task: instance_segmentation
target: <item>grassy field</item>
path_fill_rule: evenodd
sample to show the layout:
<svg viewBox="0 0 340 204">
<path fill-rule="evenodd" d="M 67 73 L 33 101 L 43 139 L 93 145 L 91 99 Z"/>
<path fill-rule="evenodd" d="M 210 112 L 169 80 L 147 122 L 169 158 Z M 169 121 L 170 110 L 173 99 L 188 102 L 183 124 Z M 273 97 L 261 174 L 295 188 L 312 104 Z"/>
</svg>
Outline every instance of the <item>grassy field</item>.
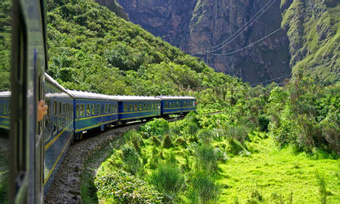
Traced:
<svg viewBox="0 0 340 204">
<path fill-rule="evenodd" d="M 340 160 L 331 159 L 327 154 L 321 152 L 312 157 L 303 153 L 297 153 L 290 147 L 280 150 L 275 146 L 274 142 L 270 137 L 249 143 L 248 146 L 252 148 L 254 153 L 244 157 L 238 156 L 234 157 L 224 164 L 219 165 L 221 176 L 219 181 L 223 188 L 220 198 L 219 203 L 310 203 L 340 203 Z"/>
</svg>

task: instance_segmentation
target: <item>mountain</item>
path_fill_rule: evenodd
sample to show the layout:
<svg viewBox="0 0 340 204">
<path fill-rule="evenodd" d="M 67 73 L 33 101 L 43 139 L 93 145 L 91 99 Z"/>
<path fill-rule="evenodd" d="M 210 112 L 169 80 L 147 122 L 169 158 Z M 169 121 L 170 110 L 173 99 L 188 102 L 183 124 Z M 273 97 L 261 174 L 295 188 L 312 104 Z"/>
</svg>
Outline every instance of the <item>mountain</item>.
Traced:
<svg viewBox="0 0 340 204">
<path fill-rule="evenodd" d="M 252 84 L 278 78 L 279 81 L 290 77 L 291 69 L 289 65 L 290 58 L 289 53 L 289 42 L 285 31 L 281 30 L 270 37 L 263 40 L 251 47 L 240 51 L 237 51 L 255 42 L 279 28 L 280 28 L 282 19 L 281 15 L 280 2 L 277 0 L 273 1 L 261 0 L 244 0 L 240 1 L 230 0 L 179 0 L 175 1 L 167 0 L 116 0 L 122 6 L 132 22 L 140 25 L 145 29 L 157 36 L 161 37 L 173 45 L 188 53 L 201 58 L 209 65 L 213 67 L 217 71 L 236 76 L 241 77 L 244 81 L 248 81 Z M 217 46 L 227 40 L 231 42 L 222 46 Z M 231 54 L 219 56 L 213 54 L 224 54 L 229 53 Z M 246 24 L 249 20 L 253 24 Z M 205 52 L 215 50 L 215 52 Z M 238 52 L 230 53 L 234 51 Z"/>
<path fill-rule="evenodd" d="M 316 80 L 326 84 L 332 83 L 338 79 L 337 74 L 339 70 L 338 51 L 339 43 L 339 17 L 340 12 L 338 0 L 315 0 L 311 1 L 299 0 L 240 0 L 178 0 L 174 1 L 166 0 L 117 0 L 129 17 L 131 21 L 141 26 L 153 34 L 162 38 L 173 45 L 190 54 L 199 57 L 216 70 L 228 74 L 240 77 L 254 85 L 263 82 L 280 81 L 290 77 L 291 70 L 295 74 L 302 70 L 304 74 L 311 74 Z"/>
<path fill-rule="evenodd" d="M 290 56 L 291 54 L 290 66 L 293 67 L 294 76 L 302 73 L 309 74 L 317 81 L 326 84 L 332 84 L 335 82 L 339 81 L 340 63 L 340 1 L 336 0 L 327 0 L 323 1 L 319 0 L 311 1 L 293 0 L 295 1 L 282 1 L 281 7 L 283 8 L 283 25 L 288 25 L 288 30 L 287 34 L 289 38 Z"/>
</svg>

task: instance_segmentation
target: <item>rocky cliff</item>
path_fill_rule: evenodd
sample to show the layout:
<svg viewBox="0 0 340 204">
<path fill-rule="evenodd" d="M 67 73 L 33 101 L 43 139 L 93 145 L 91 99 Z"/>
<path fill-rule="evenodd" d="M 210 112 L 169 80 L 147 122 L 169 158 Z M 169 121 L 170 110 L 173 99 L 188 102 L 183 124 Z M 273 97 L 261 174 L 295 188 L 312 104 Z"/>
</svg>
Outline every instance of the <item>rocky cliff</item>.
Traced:
<svg viewBox="0 0 340 204">
<path fill-rule="evenodd" d="M 289 53 L 289 42 L 285 31 L 282 30 L 263 40 L 257 43 L 257 41 L 279 28 L 280 28 L 282 19 L 281 15 L 280 0 L 274 0 L 270 1 L 266 0 L 118 0 L 117 2 L 122 6 L 132 22 L 139 24 L 145 29 L 157 36 L 158 36 L 188 53 L 200 57 L 211 66 L 218 71 L 237 76 L 253 84 L 260 82 L 269 81 L 273 79 L 280 80 L 290 76 L 291 70 L 289 64 L 290 60 Z M 248 24 L 244 27 L 241 27 L 252 19 L 256 19 L 253 24 Z M 248 48 L 242 49 L 252 43 L 256 43 Z M 229 39 L 230 43 L 220 44 Z M 218 55 L 227 53 L 227 55 Z"/>
<path fill-rule="evenodd" d="M 186 52 L 203 59 L 208 64 L 220 72 L 240 77 L 245 81 L 249 81 L 253 85 L 263 82 L 281 81 L 290 77 L 292 70 L 294 74 L 300 73 L 309 74 L 322 83 L 329 84 L 339 81 L 340 63 L 340 0 L 335 0 L 117 0 L 132 21 L 155 35 L 160 37 Z"/>
</svg>

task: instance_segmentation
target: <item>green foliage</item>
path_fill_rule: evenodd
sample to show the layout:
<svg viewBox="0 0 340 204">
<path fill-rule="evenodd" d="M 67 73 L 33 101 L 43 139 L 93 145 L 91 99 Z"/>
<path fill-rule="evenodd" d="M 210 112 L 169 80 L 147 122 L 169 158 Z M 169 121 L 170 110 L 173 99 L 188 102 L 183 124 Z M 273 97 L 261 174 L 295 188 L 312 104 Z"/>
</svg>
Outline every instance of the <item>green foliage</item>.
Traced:
<svg viewBox="0 0 340 204">
<path fill-rule="evenodd" d="M 196 154 L 197 159 L 196 160 L 196 169 L 212 173 L 216 173 L 217 172 L 218 162 L 217 164 L 218 156 L 214 150 L 210 145 L 204 144 L 204 145 L 197 147 Z"/>
<path fill-rule="evenodd" d="M 139 155 L 136 151 L 135 148 L 128 145 L 124 145 L 122 148 L 123 156 L 123 160 L 125 164 L 124 167 L 125 170 L 130 173 L 134 175 L 136 175 L 140 170 L 141 172 L 142 165 Z"/>
<path fill-rule="evenodd" d="M 159 191 L 171 201 L 176 199 L 177 195 L 181 190 L 184 186 L 184 177 L 181 172 L 179 168 L 173 165 L 165 164 L 166 165 L 161 165 L 151 174 L 150 179 L 150 183 L 155 186 L 155 188 Z"/>
<path fill-rule="evenodd" d="M 95 184 L 98 190 L 98 196 L 100 200 L 104 200 L 107 203 L 162 203 L 163 195 L 156 191 L 152 186 L 148 185 L 145 181 L 138 179 L 130 174 L 122 170 L 119 170 L 102 175 L 98 173 L 95 179 Z"/>
<path fill-rule="evenodd" d="M 191 179 L 192 187 L 190 190 L 190 199 L 191 199 L 193 203 L 199 203 L 203 204 L 208 203 L 214 203 L 218 200 L 220 191 L 220 187 L 213 178 L 208 171 L 197 171 L 192 175 Z"/>
<path fill-rule="evenodd" d="M 143 133 L 144 137 L 148 138 L 154 136 L 160 137 L 162 139 L 165 134 L 169 133 L 169 123 L 164 119 L 162 118 L 158 119 L 156 118 L 152 121 L 140 127 L 140 129 Z"/>
<path fill-rule="evenodd" d="M 271 120 L 269 125 L 269 129 L 276 140 L 281 147 L 291 143 L 295 145 L 298 150 L 311 153 L 315 147 L 323 149 L 330 152 L 334 151 L 339 153 L 340 147 L 338 137 L 340 129 L 339 100 L 340 87 L 336 85 L 328 87 L 324 87 L 316 84 L 311 78 L 303 77 L 292 81 L 283 88 L 277 88 L 272 90 L 268 107 Z"/>
</svg>

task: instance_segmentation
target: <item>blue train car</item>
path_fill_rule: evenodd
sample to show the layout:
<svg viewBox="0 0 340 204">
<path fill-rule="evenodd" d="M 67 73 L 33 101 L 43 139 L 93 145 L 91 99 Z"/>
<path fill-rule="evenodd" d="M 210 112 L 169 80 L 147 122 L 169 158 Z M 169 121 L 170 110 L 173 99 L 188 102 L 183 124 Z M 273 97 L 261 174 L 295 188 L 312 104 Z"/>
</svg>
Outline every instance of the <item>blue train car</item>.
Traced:
<svg viewBox="0 0 340 204">
<path fill-rule="evenodd" d="M 10 128 L 10 102 L 11 92 L 9 91 L 3 91 L 5 92 L 0 92 L 0 132 L 1 130 L 8 131 Z"/>
<path fill-rule="evenodd" d="M 155 97 L 133 96 L 116 96 L 119 102 L 119 120 L 120 124 L 124 124 L 129 121 L 138 120 L 148 119 L 161 116 L 160 115 L 160 109 L 161 101 L 160 99 Z"/>
<path fill-rule="evenodd" d="M 64 156 L 72 140 L 73 136 L 73 106 L 74 96 L 61 86 L 54 80 L 49 76 L 45 73 L 45 91 L 46 103 L 49 108 L 46 116 L 45 117 L 45 146 L 44 175 L 45 195 L 48 190 L 52 182 L 54 176 L 61 164 Z"/>
<path fill-rule="evenodd" d="M 162 117 L 167 117 L 171 114 L 179 114 L 184 115 L 190 112 L 191 111 L 195 111 L 196 109 L 196 100 L 194 97 L 182 96 L 157 96 L 162 100 L 161 105 L 161 113 Z"/>
<path fill-rule="evenodd" d="M 74 105 L 75 109 L 74 108 L 75 125 L 74 123 L 75 137 L 77 139 L 81 139 L 84 132 L 93 130 L 98 129 L 102 131 L 108 128 L 112 125 L 118 122 L 118 102 L 116 97 L 107 95 L 86 92 L 76 91 L 70 91 L 75 97 Z"/>
</svg>

